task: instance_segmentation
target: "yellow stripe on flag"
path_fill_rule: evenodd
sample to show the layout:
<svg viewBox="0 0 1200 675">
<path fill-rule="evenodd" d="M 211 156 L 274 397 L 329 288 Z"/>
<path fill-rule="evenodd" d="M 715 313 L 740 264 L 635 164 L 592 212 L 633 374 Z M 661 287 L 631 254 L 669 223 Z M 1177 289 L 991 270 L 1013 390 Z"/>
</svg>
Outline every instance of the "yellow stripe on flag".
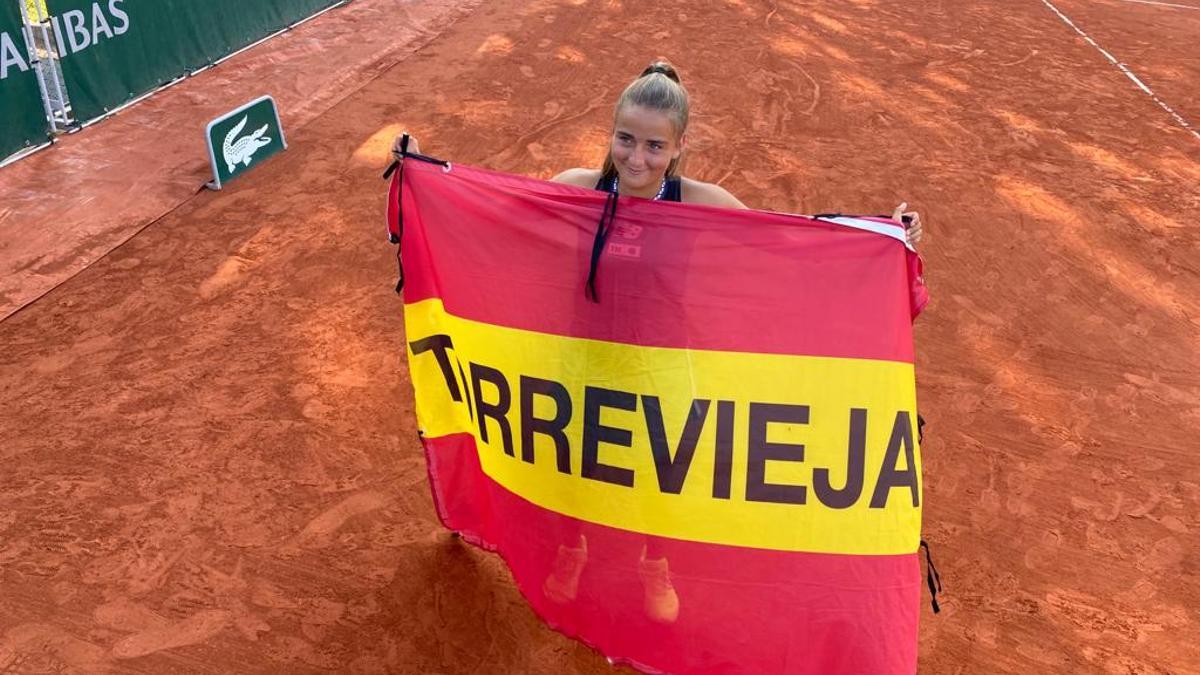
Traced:
<svg viewBox="0 0 1200 675">
<path fill-rule="evenodd" d="M 448 314 L 438 298 L 405 306 L 410 370 L 416 393 L 418 421 L 427 439 L 467 432 L 475 436 L 484 472 L 503 487 L 541 507 L 593 523 L 684 540 L 778 550 L 871 555 L 913 553 L 920 537 L 920 455 L 916 443 L 914 370 L 912 364 L 877 360 L 758 354 L 647 347 L 557 336 L 472 321 Z M 856 447 L 861 449 L 861 488 L 847 482 Z M 525 439 L 521 418 L 543 420 L 526 426 L 540 431 Z M 565 444 L 561 458 L 553 429 L 557 418 Z M 591 432 L 584 429 L 589 413 L 593 421 Z M 723 452 L 731 459 L 720 469 Z"/>
</svg>

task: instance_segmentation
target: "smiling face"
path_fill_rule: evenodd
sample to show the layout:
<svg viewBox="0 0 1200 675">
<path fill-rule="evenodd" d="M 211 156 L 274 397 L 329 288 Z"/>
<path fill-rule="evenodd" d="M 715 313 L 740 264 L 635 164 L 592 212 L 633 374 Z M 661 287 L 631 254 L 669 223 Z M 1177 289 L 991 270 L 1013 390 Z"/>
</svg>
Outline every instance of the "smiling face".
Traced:
<svg viewBox="0 0 1200 675">
<path fill-rule="evenodd" d="M 680 156 L 683 150 L 683 139 L 678 133 L 670 117 L 666 112 L 637 105 L 626 105 L 621 107 L 616 116 L 611 144 L 611 158 L 618 173 L 622 192 L 649 197 L 657 193 L 672 161 Z"/>
</svg>

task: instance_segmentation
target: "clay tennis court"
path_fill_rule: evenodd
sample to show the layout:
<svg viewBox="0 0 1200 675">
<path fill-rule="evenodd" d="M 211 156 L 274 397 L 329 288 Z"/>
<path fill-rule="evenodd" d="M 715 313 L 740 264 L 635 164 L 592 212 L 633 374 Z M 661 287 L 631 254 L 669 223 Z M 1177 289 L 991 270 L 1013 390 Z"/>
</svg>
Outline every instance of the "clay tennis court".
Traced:
<svg viewBox="0 0 1200 675">
<path fill-rule="evenodd" d="M 401 128 L 416 134 L 423 151 L 458 162 L 540 177 L 601 161 L 616 97 L 645 64 L 661 55 L 675 62 L 693 99 L 687 174 L 720 183 L 752 207 L 789 212 L 885 213 L 903 199 L 928 223 L 921 247 L 933 301 L 917 322 L 918 390 L 924 417 L 924 529 L 945 584 L 941 615 L 922 614 L 919 669 L 929 673 L 1180 673 L 1200 671 L 1200 443 L 1200 139 L 1162 106 L 1194 126 L 1200 121 L 1200 13 L 1196 0 L 1160 4 L 1122 0 L 1052 0 L 964 2 L 891 0 L 675 2 L 504 0 L 410 4 L 369 0 L 334 12 L 0 171 L 5 300 L 11 313 L 0 329 L 0 673 L 612 672 L 602 656 L 542 625 L 516 590 L 501 560 L 449 536 L 436 519 L 415 426 L 392 247 L 385 243 L 382 215 L 388 147 Z M 206 119 L 276 87 L 283 90 L 290 149 L 219 192 L 198 191 L 208 167 L 200 149 Z M 286 72 L 288 55 L 316 54 L 322 34 L 346 41 L 365 15 L 396 47 L 319 89 Z M 160 150 L 170 135 L 123 132 L 160 125 L 168 105 L 179 135 L 196 137 L 174 155 Z M 1063 15 L 1139 77 L 1153 98 L 1062 19 Z M 257 63 L 253 86 L 227 85 Z"/>
</svg>

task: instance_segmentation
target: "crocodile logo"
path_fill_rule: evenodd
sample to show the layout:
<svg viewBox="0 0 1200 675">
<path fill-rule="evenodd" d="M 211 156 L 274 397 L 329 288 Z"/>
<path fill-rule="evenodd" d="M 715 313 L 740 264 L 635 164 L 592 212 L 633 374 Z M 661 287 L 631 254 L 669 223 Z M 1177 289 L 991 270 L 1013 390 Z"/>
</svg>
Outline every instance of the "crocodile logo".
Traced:
<svg viewBox="0 0 1200 675">
<path fill-rule="evenodd" d="M 222 145 L 222 152 L 229 174 L 233 173 L 237 164 L 241 163 L 248 168 L 254 155 L 259 149 L 268 146 L 272 141 L 270 137 L 264 136 L 270 125 L 264 125 L 248 135 L 237 138 L 248 122 L 248 115 L 242 118 L 227 134 Z"/>
</svg>

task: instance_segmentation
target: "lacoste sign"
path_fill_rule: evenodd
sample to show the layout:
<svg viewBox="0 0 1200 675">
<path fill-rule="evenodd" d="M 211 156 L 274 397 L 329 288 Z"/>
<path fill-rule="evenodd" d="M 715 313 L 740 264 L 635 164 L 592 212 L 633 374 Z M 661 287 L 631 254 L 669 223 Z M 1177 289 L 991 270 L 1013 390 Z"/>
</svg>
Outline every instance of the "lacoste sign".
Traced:
<svg viewBox="0 0 1200 675">
<path fill-rule="evenodd" d="M 269 96 L 263 96 L 215 119 L 208 124 L 206 133 L 208 150 L 214 178 L 207 186 L 218 191 L 223 185 L 274 154 L 287 148 L 275 101 Z"/>
</svg>

